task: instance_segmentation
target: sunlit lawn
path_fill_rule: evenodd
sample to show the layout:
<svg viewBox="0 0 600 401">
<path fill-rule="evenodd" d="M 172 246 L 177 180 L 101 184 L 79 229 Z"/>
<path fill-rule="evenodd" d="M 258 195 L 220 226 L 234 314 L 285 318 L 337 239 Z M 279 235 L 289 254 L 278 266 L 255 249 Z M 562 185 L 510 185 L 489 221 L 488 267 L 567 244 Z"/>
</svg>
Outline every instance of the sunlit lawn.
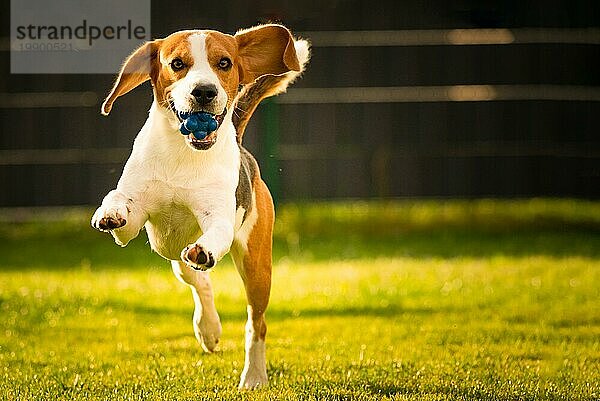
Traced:
<svg viewBox="0 0 600 401">
<path fill-rule="evenodd" d="M 600 203 L 574 201 L 536 200 L 528 201 L 408 201 L 298 205 L 284 205 L 278 210 L 273 291 L 268 316 L 268 369 L 271 386 L 253 393 L 239 393 L 236 387 L 243 364 L 244 295 L 241 281 L 228 259 L 217 266 L 212 275 L 224 330 L 218 354 L 202 354 L 191 327 L 192 301 L 189 290 L 173 277 L 167 263 L 149 251 L 144 234 L 125 249 L 115 246 L 109 237 L 88 229 L 89 211 L 38 215 L 35 222 L 6 223 L 15 213 L 1 213 L 0 244 L 0 399 L 96 400 L 119 399 L 177 400 L 190 399 L 395 399 L 399 400 L 492 399 L 583 399 L 600 399 Z"/>
</svg>

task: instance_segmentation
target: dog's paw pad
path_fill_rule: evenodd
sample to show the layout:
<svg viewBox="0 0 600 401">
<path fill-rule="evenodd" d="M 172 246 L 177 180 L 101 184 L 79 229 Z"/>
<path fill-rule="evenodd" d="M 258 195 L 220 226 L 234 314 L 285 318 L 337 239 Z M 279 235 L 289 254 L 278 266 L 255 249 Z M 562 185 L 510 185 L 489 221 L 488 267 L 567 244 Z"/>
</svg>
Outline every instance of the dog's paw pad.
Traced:
<svg viewBox="0 0 600 401">
<path fill-rule="evenodd" d="M 210 269 L 215 265 L 215 261 L 213 256 L 211 252 L 205 249 L 201 246 L 197 244 L 193 244 L 185 248 L 182 252 L 182 260 L 195 270 L 200 270 L 204 271 Z"/>
<path fill-rule="evenodd" d="M 120 209 L 116 208 L 110 208 L 100 207 L 93 215 L 91 223 L 92 227 L 98 230 L 107 232 L 116 229 L 120 228 L 126 225 L 127 223 L 126 217 L 128 212 L 128 209 L 124 207 Z"/>
<path fill-rule="evenodd" d="M 99 220 L 97 224 L 97 228 L 104 231 L 108 231 L 116 229 L 125 226 L 127 222 L 125 219 L 119 216 L 114 217 L 106 216 Z"/>
</svg>

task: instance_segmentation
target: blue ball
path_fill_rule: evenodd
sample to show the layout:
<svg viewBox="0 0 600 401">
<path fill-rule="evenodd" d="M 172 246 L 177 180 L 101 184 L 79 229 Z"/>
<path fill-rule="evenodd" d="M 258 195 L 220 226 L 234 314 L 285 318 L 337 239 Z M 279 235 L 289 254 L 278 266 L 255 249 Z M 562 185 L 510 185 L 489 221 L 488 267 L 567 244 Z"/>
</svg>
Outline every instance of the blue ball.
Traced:
<svg viewBox="0 0 600 401">
<path fill-rule="evenodd" d="M 218 123 L 214 118 L 210 118 L 212 119 L 208 121 L 208 131 L 215 131 L 218 127 Z"/>
<path fill-rule="evenodd" d="M 180 125 L 179 129 L 182 135 L 188 135 L 192 132 L 185 127 L 185 122 L 182 122 Z"/>
<path fill-rule="evenodd" d="M 197 115 L 200 120 L 201 121 L 205 122 L 209 122 L 213 118 L 211 114 L 205 112 L 201 112 L 197 114 Z"/>
<path fill-rule="evenodd" d="M 178 111 L 177 112 L 178 117 L 182 120 L 189 118 L 190 114 L 191 113 Z"/>
<path fill-rule="evenodd" d="M 180 132 L 184 135 L 193 134 L 196 139 L 201 140 L 207 137 L 213 131 L 217 130 L 219 124 L 212 114 L 205 112 L 195 112 L 191 113 L 187 112 L 177 112 L 178 116 L 182 121 L 179 128 Z"/>
<path fill-rule="evenodd" d="M 203 121 L 197 115 L 193 115 L 183 122 L 185 126 L 188 130 L 193 132 L 196 131 L 200 130 L 207 131 L 208 123 Z"/>
<path fill-rule="evenodd" d="M 199 121 L 195 118 L 191 117 L 183 121 L 183 125 L 184 125 L 186 129 L 192 132 L 198 130 L 199 128 Z"/>
<path fill-rule="evenodd" d="M 205 131 L 196 131 L 192 133 L 196 139 L 201 140 L 205 139 L 208 135 L 209 134 Z"/>
</svg>

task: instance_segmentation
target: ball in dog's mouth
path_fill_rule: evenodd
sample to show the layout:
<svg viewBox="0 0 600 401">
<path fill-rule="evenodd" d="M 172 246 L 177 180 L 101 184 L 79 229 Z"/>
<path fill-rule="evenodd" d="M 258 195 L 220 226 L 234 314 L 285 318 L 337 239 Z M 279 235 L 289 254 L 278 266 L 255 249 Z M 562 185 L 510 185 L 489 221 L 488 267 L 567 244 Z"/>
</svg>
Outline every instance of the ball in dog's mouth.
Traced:
<svg viewBox="0 0 600 401">
<path fill-rule="evenodd" d="M 219 116 L 205 111 L 185 112 L 175 111 L 180 123 L 180 132 L 185 135 L 188 142 L 194 149 L 201 150 L 207 150 L 215 144 L 217 139 L 217 131 L 223 121 L 227 111 L 225 110 Z"/>
</svg>

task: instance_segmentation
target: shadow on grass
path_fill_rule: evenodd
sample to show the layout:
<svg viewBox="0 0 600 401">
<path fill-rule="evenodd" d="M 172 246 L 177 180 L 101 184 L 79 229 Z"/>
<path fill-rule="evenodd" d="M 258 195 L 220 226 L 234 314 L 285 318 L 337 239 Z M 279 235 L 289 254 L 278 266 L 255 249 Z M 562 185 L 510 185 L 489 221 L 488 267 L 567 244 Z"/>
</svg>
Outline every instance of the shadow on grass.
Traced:
<svg viewBox="0 0 600 401">
<path fill-rule="evenodd" d="M 402 257 L 421 258 L 462 258 L 467 257 L 482 258 L 502 255 L 520 257 L 537 255 L 555 257 L 581 257 L 600 258 L 600 233 L 587 231 L 522 231 L 503 233 L 485 232 L 474 230 L 438 230 L 430 232 L 403 233 L 396 236 L 364 236 L 359 233 L 341 233 L 337 237 L 323 236 L 300 237 L 292 243 L 281 238 L 274 238 L 274 263 L 284 258 L 305 263 L 332 260 L 348 260 Z M 135 269 L 159 266 L 169 269 L 168 263 L 150 249 L 144 232 L 125 248 L 118 247 L 108 235 L 74 228 L 71 232 L 58 235 L 47 234 L 42 230 L 14 238 L 0 235 L 0 270 L 10 270 L 28 268 L 56 270 L 84 268 L 99 269 Z"/>
<path fill-rule="evenodd" d="M 432 201 L 354 202 L 305 205 L 285 205 L 279 210 L 274 239 L 274 261 L 286 258 L 300 262 L 331 260 L 371 259 L 380 257 L 447 258 L 543 255 L 553 257 L 600 257 L 600 203 L 569 200 L 545 200 L 499 201 L 482 200 L 478 201 Z M 65 218 L 23 220 L 19 222 L 5 222 L 0 225 L 0 270 L 30 268 L 59 270 L 85 267 L 95 269 L 120 269 L 147 268 L 151 266 L 168 266 L 164 260 L 150 250 L 145 232 L 123 249 L 115 245 L 110 235 L 94 231 L 89 225 L 89 212 L 85 210 Z"/>
<path fill-rule="evenodd" d="M 267 319 L 271 322 L 279 322 L 292 319 L 367 317 L 379 317 L 383 318 L 398 317 L 408 317 L 427 316 L 442 313 L 463 313 L 466 309 L 453 306 L 423 307 L 405 306 L 398 304 L 391 303 L 384 306 L 372 305 L 323 308 L 311 308 L 293 309 L 279 308 L 275 305 L 270 306 L 267 312 Z M 193 304 L 190 296 L 189 307 L 173 306 L 151 305 L 141 303 L 121 302 L 109 300 L 93 307 L 99 310 L 111 309 L 117 312 L 130 312 L 137 315 L 156 316 L 170 316 L 182 318 L 191 318 L 193 313 Z M 237 322 L 244 322 L 247 318 L 245 302 L 240 300 L 239 308 L 231 307 L 224 308 L 216 306 L 222 321 Z"/>
<path fill-rule="evenodd" d="M 538 255 L 554 257 L 571 257 L 575 256 L 595 258 L 600 256 L 600 232 L 584 230 L 518 230 L 507 232 L 492 232 L 479 230 L 449 229 L 439 229 L 430 231 L 423 231 L 381 236 L 365 236 L 355 232 L 346 232 L 334 237 L 324 236 L 320 237 L 314 236 L 299 237 L 297 243 L 291 244 L 276 237 L 274 253 L 275 261 L 282 257 L 289 257 L 293 259 L 313 261 L 342 259 L 346 260 L 385 257 L 444 258 L 457 258 L 470 257 L 481 258 L 501 255 L 519 257 Z"/>
<path fill-rule="evenodd" d="M 457 312 L 457 308 L 442 307 L 434 308 L 410 307 L 406 307 L 399 304 L 390 304 L 385 306 L 372 305 L 326 308 L 313 308 L 293 310 L 286 309 L 270 308 L 267 313 L 269 321 L 281 321 L 291 319 L 300 318 L 304 319 L 311 318 L 320 318 L 327 317 L 331 318 L 362 317 L 379 317 L 386 318 L 391 317 L 414 316 L 425 316 L 440 313 Z"/>
</svg>

